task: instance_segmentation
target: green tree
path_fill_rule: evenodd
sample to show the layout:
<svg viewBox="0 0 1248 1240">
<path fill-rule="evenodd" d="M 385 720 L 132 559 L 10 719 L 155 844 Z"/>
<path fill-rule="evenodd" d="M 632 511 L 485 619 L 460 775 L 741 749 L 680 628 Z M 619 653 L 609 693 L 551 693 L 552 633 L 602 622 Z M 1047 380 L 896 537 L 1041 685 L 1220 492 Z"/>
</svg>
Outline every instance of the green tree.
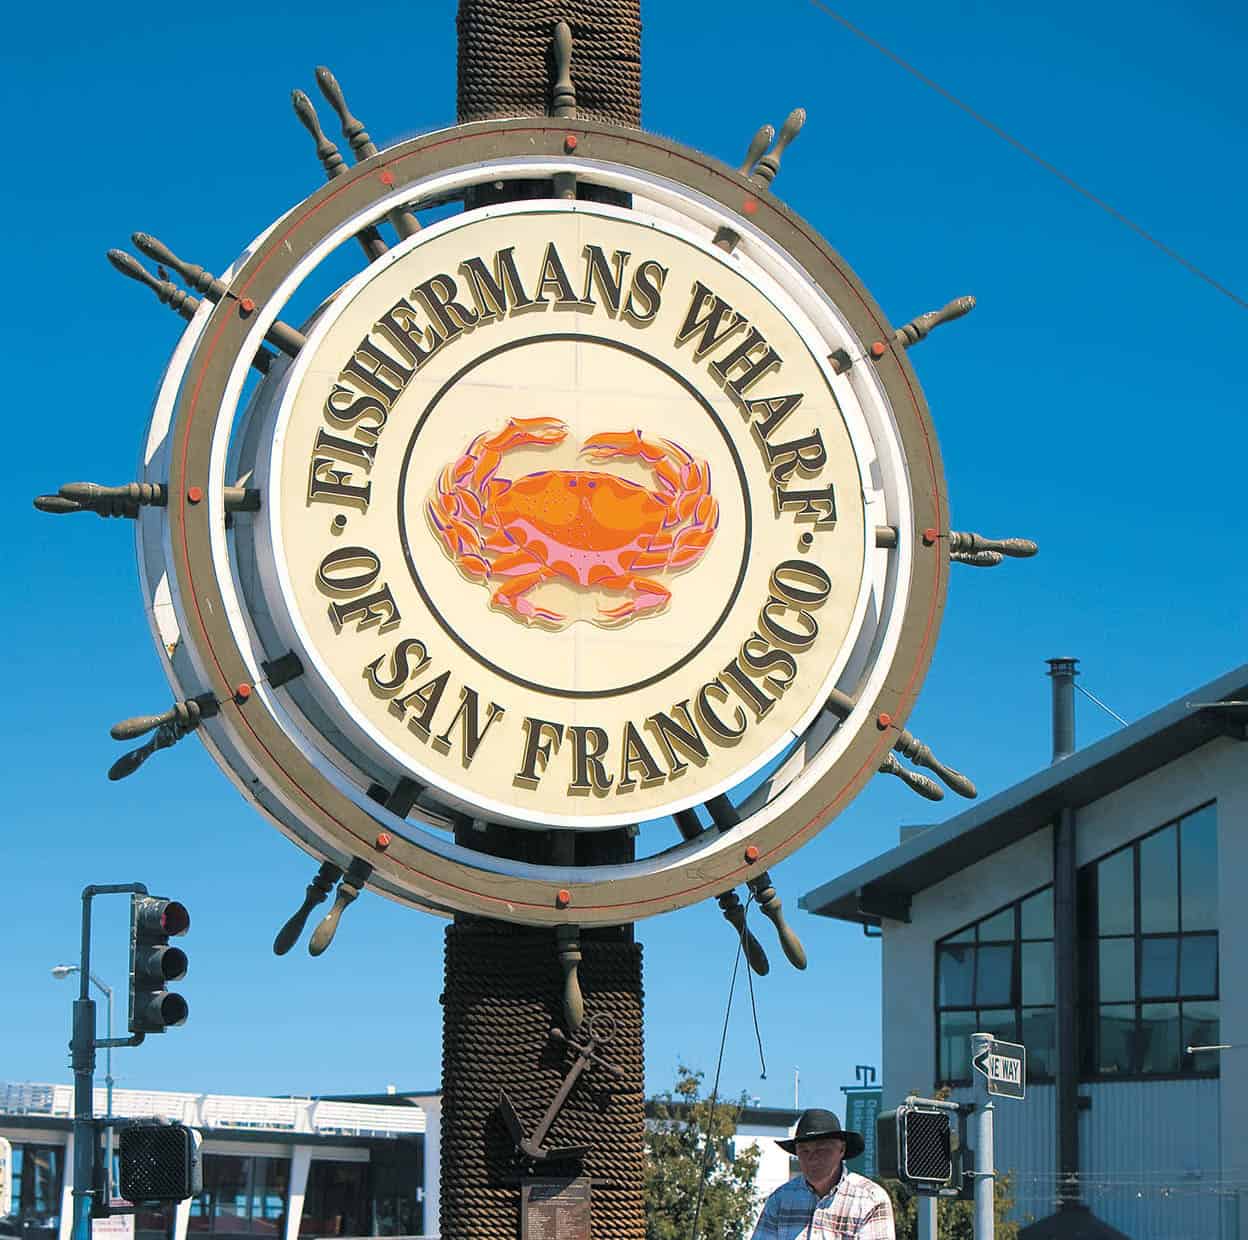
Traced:
<svg viewBox="0 0 1248 1240">
<path fill-rule="evenodd" d="M 974 1202 L 943 1198 L 937 1202 L 937 1227 L 940 1240 L 974 1240 Z M 883 1180 L 881 1185 L 888 1191 L 893 1202 L 897 1240 L 917 1240 L 917 1196 L 911 1188 L 897 1180 Z M 994 1182 L 994 1228 L 996 1240 L 1017 1240 L 1020 1224 L 1006 1220 L 1013 1204 L 1008 1175 L 999 1175 Z"/>
<path fill-rule="evenodd" d="M 674 1089 L 653 1098 L 646 1135 L 645 1207 L 647 1240 L 690 1240 L 704 1164 L 709 1159 L 698 1221 L 697 1240 L 748 1240 L 757 1209 L 755 1183 L 759 1155 L 755 1145 L 736 1153 L 732 1142 L 745 1096 L 732 1103 L 701 1098 L 702 1072 L 680 1065 Z"/>
</svg>

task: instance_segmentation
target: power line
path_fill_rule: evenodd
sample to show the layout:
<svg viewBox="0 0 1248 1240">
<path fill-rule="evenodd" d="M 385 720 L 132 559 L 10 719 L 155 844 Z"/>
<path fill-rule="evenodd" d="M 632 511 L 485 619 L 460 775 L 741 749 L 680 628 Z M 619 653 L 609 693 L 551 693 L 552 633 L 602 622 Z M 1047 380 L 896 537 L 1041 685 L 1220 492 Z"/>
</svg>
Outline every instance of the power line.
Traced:
<svg viewBox="0 0 1248 1240">
<path fill-rule="evenodd" d="M 862 30 L 822 0 L 810 0 L 814 6 L 840 24 L 853 35 L 891 60 L 901 68 L 1072 189 L 1243 309 L 1248 310 L 1248 302 L 1113 206 L 1060 169 L 886 46 Z"/>
</svg>

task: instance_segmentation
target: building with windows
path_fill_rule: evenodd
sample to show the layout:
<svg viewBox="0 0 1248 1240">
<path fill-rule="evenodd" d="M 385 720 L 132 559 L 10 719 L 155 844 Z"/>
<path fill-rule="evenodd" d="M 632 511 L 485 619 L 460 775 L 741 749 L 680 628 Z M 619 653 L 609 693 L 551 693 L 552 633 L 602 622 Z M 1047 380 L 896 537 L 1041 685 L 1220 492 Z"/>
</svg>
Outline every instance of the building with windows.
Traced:
<svg viewBox="0 0 1248 1240">
<path fill-rule="evenodd" d="M 386 1096 L 386 1106 L 329 1099 L 265 1098 L 115 1089 L 112 1114 L 127 1118 L 160 1117 L 190 1125 L 203 1133 L 203 1193 L 181 1204 L 142 1210 L 133 1220 L 111 1219 L 96 1225 L 99 1233 L 139 1240 L 306 1240 L 318 1237 L 417 1237 L 437 1234 L 439 1095 Z M 0 1235 L 30 1240 L 70 1240 L 72 1225 L 72 1085 L 0 1083 L 0 1134 L 13 1144 L 10 1214 L 0 1218 Z M 95 1115 L 106 1115 L 105 1091 L 96 1089 Z M 434 1132 L 433 1150 L 426 1150 L 426 1128 Z"/>
<path fill-rule="evenodd" d="M 971 1098 L 970 1033 L 984 1031 L 1027 1046 L 1028 1097 L 996 1107 L 996 1166 L 1012 1175 L 1017 1217 L 1028 1221 L 1025 1238 L 1130 1236 L 1131 1240 L 1248 1240 L 1248 904 L 1238 886 L 1248 860 L 1248 665 L 1240 668 L 1083 750 L 1073 746 L 1073 660 L 1054 660 L 1054 761 L 1048 768 L 938 826 L 903 829 L 900 846 L 802 896 L 802 908 L 882 934 L 883 1072 L 884 1106 L 945 1084 L 956 1098 Z"/>
<path fill-rule="evenodd" d="M 96 1240 L 321 1240 L 374 1237 L 434 1240 L 438 1234 L 441 1094 L 393 1092 L 300 1099 L 217 1095 L 115 1089 L 112 1113 L 120 1119 L 161 1117 L 197 1128 L 203 1136 L 203 1192 L 182 1205 L 142 1210 L 131 1223 L 120 1218 L 95 1222 Z M 73 1088 L 67 1084 L 0 1084 L 0 1134 L 13 1144 L 13 1172 L 8 1216 L 0 1214 L 0 1240 L 72 1240 Z M 795 1161 L 775 1143 L 793 1133 L 798 1111 L 748 1105 L 740 1110 L 732 1156 L 756 1146 L 760 1154 L 756 1184 L 759 1202 L 797 1171 Z M 94 1114 L 106 1115 L 106 1093 L 95 1090 Z"/>
</svg>

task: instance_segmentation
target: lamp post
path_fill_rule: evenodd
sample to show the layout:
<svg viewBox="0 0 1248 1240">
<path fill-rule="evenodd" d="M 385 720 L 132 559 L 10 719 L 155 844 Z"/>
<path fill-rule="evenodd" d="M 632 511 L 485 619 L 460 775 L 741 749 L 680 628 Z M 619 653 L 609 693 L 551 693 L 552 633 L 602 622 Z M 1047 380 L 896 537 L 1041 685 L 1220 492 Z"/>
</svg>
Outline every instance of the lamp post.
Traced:
<svg viewBox="0 0 1248 1240">
<path fill-rule="evenodd" d="M 113 989 L 88 969 L 88 978 L 106 997 L 107 1038 L 111 1041 L 113 1037 Z M 110 1123 L 106 1129 L 106 1164 L 105 1183 L 109 1201 L 112 1197 L 113 1173 L 113 1146 L 114 1134 Z M 106 1119 L 111 1121 L 112 1113 L 114 1079 L 111 1068 L 111 1045 L 106 1045 Z M 63 979 L 81 971 L 79 966 L 62 964 L 52 967 L 51 972 L 54 977 Z"/>
</svg>

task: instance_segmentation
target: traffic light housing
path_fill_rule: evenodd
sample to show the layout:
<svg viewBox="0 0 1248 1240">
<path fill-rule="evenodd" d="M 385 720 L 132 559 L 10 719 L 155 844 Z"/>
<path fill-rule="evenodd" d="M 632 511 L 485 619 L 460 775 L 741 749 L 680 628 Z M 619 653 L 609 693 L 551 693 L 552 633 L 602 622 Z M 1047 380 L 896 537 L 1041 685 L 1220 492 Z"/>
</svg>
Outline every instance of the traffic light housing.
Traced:
<svg viewBox="0 0 1248 1240">
<path fill-rule="evenodd" d="M 951 1185 L 954 1174 L 954 1142 L 952 1132 L 954 1113 L 942 1108 L 909 1103 L 879 1115 L 877 1119 L 877 1155 L 880 1174 L 886 1178 L 895 1178 L 921 1192 L 934 1193 L 956 1187 Z"/>
<path fill-rule="evenodd" d="M 201 1138 L 198 1131 L 181 1124 L 153 1120 L 131 1123 L 119 1127 L 118 1145 L 119 1161 L 119 1190 L 121 1197 L 133 1204 L 181 1201 L 202 1192 Z"/>
<path fill-rule="evenodd" d="M 132 894 L 131 903 L 129 1029 L 132 1033 L 160 1033 L 168 1027 L 184 1024 L 188 1014 L 188 1005 L 182 995 L 167 990 L 167 984 L 185 977 L 187 970 L 187 956 L 180 948 L 168 946 L 168 938 L 186 933 L 190 924 L 189 912 L 181 903 L 163 898 Z"/>
</svg>

